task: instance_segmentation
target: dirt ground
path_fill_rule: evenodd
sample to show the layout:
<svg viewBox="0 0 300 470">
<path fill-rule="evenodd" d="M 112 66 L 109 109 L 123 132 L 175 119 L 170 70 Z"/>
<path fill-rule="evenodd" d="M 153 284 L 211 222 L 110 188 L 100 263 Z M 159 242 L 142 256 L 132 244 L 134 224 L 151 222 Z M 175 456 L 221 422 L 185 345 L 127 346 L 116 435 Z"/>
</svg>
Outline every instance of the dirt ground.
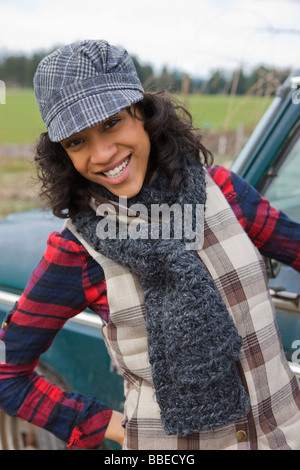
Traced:
<svg viewBox="0 0 300 470">
<path fill-rule="evenodd" d="M 28 157 L 20 156 L 8 156 L 0 155 L 0 219 L 13 212 L 18 212 L 34 208 L 40 206 L 39 193 L 39 184 L 36 175 L 35 167 Z"/>
</svg>

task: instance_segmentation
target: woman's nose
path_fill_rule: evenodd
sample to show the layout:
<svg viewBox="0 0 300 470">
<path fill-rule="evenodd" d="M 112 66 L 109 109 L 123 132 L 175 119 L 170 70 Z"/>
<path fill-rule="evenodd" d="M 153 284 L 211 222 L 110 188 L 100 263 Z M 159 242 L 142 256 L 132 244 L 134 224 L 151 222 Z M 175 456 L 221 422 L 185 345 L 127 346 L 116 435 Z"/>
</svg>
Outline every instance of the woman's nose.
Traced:
<svg viewBox="0 0 300 470">
<path fill-rule="evenodd" d="M 91 149 L 91 159 L 92 163 L 98 163 L 105 164 L 110 161 L 110 160 L 116 153 L 118 149 L 116 144 L 108 140 L 104 139 L 102 139 L 98 137 L 92 144 Z"/>
</svg>

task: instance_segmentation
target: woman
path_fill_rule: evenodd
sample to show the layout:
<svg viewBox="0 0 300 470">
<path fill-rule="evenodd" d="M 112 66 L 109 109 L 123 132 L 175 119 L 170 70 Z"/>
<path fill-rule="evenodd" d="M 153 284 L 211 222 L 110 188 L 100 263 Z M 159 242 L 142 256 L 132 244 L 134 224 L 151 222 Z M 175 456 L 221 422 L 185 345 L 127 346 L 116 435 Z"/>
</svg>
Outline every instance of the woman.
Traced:
<svg viewBox="0 0 300 470">
<path fill-rule="evenodd" d="M 32 276 L 18 304 L 8 317 L 2 339 L 6 347 L 6 363 L 0 365 L 0 404 L 7 413 L 19 416 L 47 429 L 72 446 L 94 448 L 106 437 L 120 443 L 126 449 L 300 449 L 300 394 L 297 380 L 288 367 L 278 335 L 262 261 L 257 249 L 300 270 L 299 245 L 299 226 L 274 209 L 239 177 L 220 167 L 208 168 L 210 156 L 184 113 L 182 117 L 167 96 L 145 94 L 127 52 L 100 41 L 83 41 L 59 49 L 42 61 L 37 70 L 34 82 L 38 104 L 47 128 L 37 148 L 37 159 L 44 192 L 55 215 L 67 219 L 64 231 L 50 235 L 44 257 Z M 88 306 L 106 320 L 103 335 L 113 362 L 123 375 L 126 400 L 123 414 L 97 400 L 74 392 L 68 393 L 47 382 L 33 371 L 39 356 L 48 347 L 63 323 Z"/>
</svg>

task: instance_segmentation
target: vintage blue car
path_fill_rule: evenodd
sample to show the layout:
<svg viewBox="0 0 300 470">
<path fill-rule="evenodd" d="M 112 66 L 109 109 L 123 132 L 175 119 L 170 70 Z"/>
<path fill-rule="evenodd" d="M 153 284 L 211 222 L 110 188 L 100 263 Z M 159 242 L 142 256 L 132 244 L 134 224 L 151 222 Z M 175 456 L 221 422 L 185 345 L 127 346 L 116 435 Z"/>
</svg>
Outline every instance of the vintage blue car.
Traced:
<svg viewBox="0 0 300 470">
<path fill-rule="evenodd" d="M 295 221 L 300 222 L 300 83 L 300 73 L 296 74 L 279 87 L 276 97 L 239 155 L 233 163 L 232 170 L 240 174 L 270 200 L 272 205 L 282 210 Z M 42 356 L 38 370 L 53 382 L 69 389 L 96 396 L 116 409 L 122 409 L 123 395 L 123 382 L 111 363 L 101 336 L 101 319 L 91 312 L 85 311 L 67 323 L 59 333 L 50 349 Z M 0 323 L 5 320 L 5 316 L 17 300 L 45 249 L 47 236 L 52 231 L 61 230 L 63 222 L 40 210 L 11 215 L 0 223 Z M 292 369 L 300 377 L 300 275 L 287 266 L 275 264 L 272 260 L 265 260 L 270 274 L 270 289 L 275 303 L 278 323 L 284 347 Z M 65 447 L 54 436 L 17 418 L 12 418 L 0 411 L 0 449 L 60 449 Z M 118 449 L 116 445 L 108 441 L 103 446 Z"/>
</svg>

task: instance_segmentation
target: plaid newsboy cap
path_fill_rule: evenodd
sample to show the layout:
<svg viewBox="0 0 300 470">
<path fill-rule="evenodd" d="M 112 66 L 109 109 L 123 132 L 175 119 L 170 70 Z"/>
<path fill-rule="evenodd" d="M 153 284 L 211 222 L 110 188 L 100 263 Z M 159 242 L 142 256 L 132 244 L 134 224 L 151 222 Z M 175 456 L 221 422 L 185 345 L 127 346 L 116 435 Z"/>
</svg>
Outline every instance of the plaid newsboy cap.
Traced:
<svg viewBox="0 0 300 470">
<path fill-rule="evenodd" d="M 102 40 L 85 40 L 70 44 L 56 50 L 41 61 L 34 76 L 34 89 L 40 112 L 47 129 L 50 140 L 54 142 L 58 142 L 105 120 L 137 102 L 143 99 L 143 88 L 139 79 L 133 63 L 126 50 L 113 46 Z"/>
</svg>

